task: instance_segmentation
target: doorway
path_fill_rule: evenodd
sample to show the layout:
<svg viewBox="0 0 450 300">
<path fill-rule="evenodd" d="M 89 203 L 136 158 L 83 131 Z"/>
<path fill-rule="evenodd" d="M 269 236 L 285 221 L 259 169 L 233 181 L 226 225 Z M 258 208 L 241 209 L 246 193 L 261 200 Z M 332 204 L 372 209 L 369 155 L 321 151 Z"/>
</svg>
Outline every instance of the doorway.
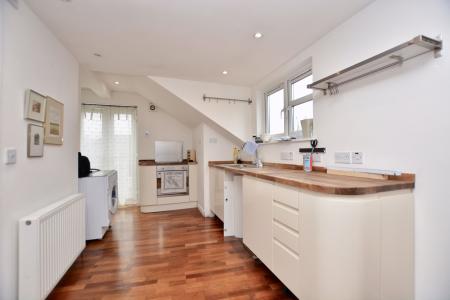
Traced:
<svg viewBox="0 0 450 300">
<path fill-rule="evenodd" d="M 89 158 L 92 168 L 104 170 L 117 170 L 118 176 L 118 187 L 119 205 L 123 206 L 137 204 L 137 136 L 136 129 L 137 107 L 133 106 L 121 106 L 90 104 L 82 104 L 81 111 L 81 153 Z"/>
</svg>

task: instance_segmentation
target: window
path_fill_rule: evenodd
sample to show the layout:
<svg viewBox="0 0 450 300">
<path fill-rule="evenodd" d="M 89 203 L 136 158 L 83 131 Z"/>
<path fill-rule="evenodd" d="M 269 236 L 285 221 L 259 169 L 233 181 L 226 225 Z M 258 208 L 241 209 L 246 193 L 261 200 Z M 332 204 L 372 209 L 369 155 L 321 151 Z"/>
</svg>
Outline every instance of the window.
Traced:
<svg viewBox="0 0 450 300">
<path fill-rule="evenodd" d="M 307 71 L 283 83 L 277 88 L 270 91 L 265 94 L 266 108 L 266 133 L 272 135 L 288 135 L 292 137 L 302 137 L 301 120 L 313 118 L 313 91 L 306 86 L 312 83 L 312 70 L 308 69 Z M 284 93 L 286 89 L 288 92 Z"/>
<path fill-rule="evenodd" d="M 301 120 L 313 118 L 313 95 L 312 90 L 307 88 L 307 85 L 312 83 L 312 71 L 308 69 L 308 71 L 288 81 L 289 91 L 289 132 L 290 136 L 294 136 L 297 137 L 301 136 L 302 131 L 301 126 Z"/>
<path fill-rule="evenodd" d="M 280 87 L 266 94 L 266 132 L 271 135 L 279 135 L 285 133 L 285 98 L 284 88 Z"/>
</svg>

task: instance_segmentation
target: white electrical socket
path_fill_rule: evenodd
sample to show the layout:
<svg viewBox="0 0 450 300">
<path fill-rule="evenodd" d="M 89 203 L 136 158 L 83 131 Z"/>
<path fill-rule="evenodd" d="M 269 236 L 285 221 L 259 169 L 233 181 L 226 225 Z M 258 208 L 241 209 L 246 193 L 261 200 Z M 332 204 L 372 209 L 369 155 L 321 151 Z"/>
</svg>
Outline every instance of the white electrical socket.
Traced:
<svg viewBox="0 0 450 300">
<path fill-rule="evenodd" d="M 348 164 L 352 163 L 351 162 L 351 159 L 350 152 L 335 152 L 335 163 Z"/>
<path fill-rule="evenodd" d="M 212 144 L 217 144 L 218 140 L 216 137 L 210 137 L 209 139 L 209 143 Z"/>
<path fill-rule="evenodd" d="M 363 164 L 363 153 L 361 152 L 352 152 L 352 164 Z"/>
<path fill-rule="evenodd" d="M 313 158 L 313 162 L 321 162 L 321 153 L 313 153 L 312 158 Z"/>
<path fill-rule="evenodd" d="M 281 152 L 280 156 L 281 160 L 293 160 L 293 152 Z"/>
</svg>

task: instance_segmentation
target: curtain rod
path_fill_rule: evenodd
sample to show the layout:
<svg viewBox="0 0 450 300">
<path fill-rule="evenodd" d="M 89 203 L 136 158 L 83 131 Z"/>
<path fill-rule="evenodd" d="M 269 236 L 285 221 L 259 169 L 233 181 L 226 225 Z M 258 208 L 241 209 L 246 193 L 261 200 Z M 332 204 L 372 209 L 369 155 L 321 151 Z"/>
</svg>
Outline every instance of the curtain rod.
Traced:
<svg viewBox="0 0 450 300">
<path fill-rule="evenodd" d="M 133 106 L 117 105 L 107 105 L 103 104 L 87 103 L 82 103 L 82 105 L 93 106 L 97 106 L 112 107 L 116 107 L 133 108 L 138 108 L 137 106 Z"/>
</svg>

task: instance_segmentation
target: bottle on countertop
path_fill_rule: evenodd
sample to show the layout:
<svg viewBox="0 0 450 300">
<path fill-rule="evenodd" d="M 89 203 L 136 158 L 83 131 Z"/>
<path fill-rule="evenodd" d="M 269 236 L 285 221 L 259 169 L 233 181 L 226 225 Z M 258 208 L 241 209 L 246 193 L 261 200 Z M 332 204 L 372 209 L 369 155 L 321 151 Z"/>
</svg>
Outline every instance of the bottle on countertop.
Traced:
<svg viewBox="0 0 450 300">
<path fill-rule="evenodd" d="M 233 149 L 233 160 L 234 164 L 237 164 L 239 159 L 239 157 L 240 149 L 234 146 Z"/>
<path fill-rule="evenodd" d="M 304 154 L 303 155 L 303 168 L 305 172 L 311 172 L 312 170 L 312 153 L 306 153 Z"/>
</svg>

